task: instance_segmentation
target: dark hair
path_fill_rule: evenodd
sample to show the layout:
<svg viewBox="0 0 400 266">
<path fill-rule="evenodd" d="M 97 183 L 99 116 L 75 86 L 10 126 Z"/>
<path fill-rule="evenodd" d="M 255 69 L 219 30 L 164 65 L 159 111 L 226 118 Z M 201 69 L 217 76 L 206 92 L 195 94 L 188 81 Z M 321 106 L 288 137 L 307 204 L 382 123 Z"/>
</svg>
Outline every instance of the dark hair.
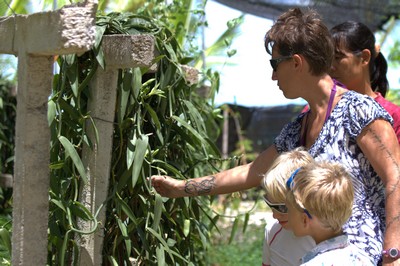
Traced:
<svg viewBox="0 0 400 266">
<path fill-rule="evenodd" d="M 266 32 L 264 43 L 266 49 L 269 54 L 272 54 L 272 46 L 276 45 L 281 55 L 286 56 L 290 56 L 296 54 L 300 54 L 304 56 L 309 64 L 311 73 L 315 75 L 320 75 L 329 72 L 334 56 L 334 46 L 329 31 L 316 11 L 309 9 L 303 13 L 299 8 L 295 8 L 289 10 L 281 15 L 267 33 Z"/>
<path fill-rule="evenodd" d="M 375 46 L 375 37 L 371 30 L 363 23 L 351 21 L 345 22 L 334 26 L 331 30 L 331 34 L 336 47 L 334 51 L 338 52 L 342 48 L 353 53 L 358 53 L 365 49 L 369 50 L 371 54 L 371 58 L 369 64 L 371 86 L 374 91 L 381 93 L 384 98 L 389 88 L 389 84 L 386 76 L 388 67 L 385 57 L 379 52 L 377 53 Z"/>
</svg>

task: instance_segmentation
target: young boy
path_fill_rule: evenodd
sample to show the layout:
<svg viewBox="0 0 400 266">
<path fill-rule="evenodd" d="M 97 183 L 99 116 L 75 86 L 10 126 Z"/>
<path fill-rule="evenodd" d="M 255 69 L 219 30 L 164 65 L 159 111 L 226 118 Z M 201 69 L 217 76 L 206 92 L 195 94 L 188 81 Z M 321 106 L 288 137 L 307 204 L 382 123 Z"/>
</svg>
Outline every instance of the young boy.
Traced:
<svg viewBox="0 0 400 266">
<path fill-rule="evenodd" d="M 356 247 L 349 243 L 347 235 L 343 233 L 342 227 L 347 221 L 351 215 L 354 197 L 354 191 L 351 177 L 344 167 L 337 163 L 319 162 L 313 162 L 294 171 L 287 183 L 287 187 L 289 191 L 286 198 L 286 205 L 288 209 L 288 223 L 290 228 L 296 236 L 311 236 L 315 241 L 317 246 L 305 254 L 301 259 L 301 265 L 373 265 L 369 258 L 359 251 Z"/>
<path fill-rule="evenodd" d="M 263 177 L 261 184 L 265 191 L 264 200 L 271 209 L 274 217 L 278 222 L 272 223 L 267 223 L 265 231 L 265 237 L 263 247 L 263 253 L 262 266 L 291 266 L 298 265 L 301 258 L 304 254 L 312 249 L 315 245 L 314 241 L 310 236 L 300 237 L 296 237 L 293 232 L 288 230 L 288 218 L 287 209 L 285 203 L 287 191 L 286 182 L 294 171 L 298 168 L 306 165 L 314 161 L 310 154 L 302 148 L 283 153 L 274 160 L 269 171 Z"/>
</svg>

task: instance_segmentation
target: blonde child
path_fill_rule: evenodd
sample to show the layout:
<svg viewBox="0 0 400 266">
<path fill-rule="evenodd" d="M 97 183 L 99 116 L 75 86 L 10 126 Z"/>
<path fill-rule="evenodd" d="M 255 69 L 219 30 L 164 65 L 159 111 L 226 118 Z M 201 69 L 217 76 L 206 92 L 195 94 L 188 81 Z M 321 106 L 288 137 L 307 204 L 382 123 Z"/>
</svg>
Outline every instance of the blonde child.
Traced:
<svg viewBox="0 0 400 266">
<path fill-rule="evenodd" d="M 297 237 L 311 236 L 317 244 L 313 249 L 305 254 L 301 260 L 301 265 L 355 265 L 360 266 L 373 264 L 368 257 L 349 242 L 347 237 L 342 228 L 352 214 L 352 210 L 354 197 L 354 190 L 351 178 L 349 174 L 344 167 L 337 163 L 319 162 L 313 162 L 294 171 L 294 172 L 287 182 L 287 187 L 289 191 L 286 198 L 286 203 L 288 210 L 288 223 L 290 228 Z"/>
<path fill-rule="evenodd" d="M 262 266 L 287 266 L 298 265 L 301 257 L 315 246 L 314 240 L 310 236 L 300 237 L 296 237 L 292 232 L 288 230 L 288 218 L 287 209 L 285 203 L 287 191 L 286 182 L 294 171 L 298 168 L 306 165 L 314 161 L 310 154 L 302 148 L 283 153 L 275 159 L 269 171 L 263 177 L 261 184 L 265 192 L 264 199 L 267 204 L 271 209 L 274 217 L 277 221 L 274 223 L 267 223 L 265 230 L 265 237 L 263 247 L 263 253 Z"/>
</svg>

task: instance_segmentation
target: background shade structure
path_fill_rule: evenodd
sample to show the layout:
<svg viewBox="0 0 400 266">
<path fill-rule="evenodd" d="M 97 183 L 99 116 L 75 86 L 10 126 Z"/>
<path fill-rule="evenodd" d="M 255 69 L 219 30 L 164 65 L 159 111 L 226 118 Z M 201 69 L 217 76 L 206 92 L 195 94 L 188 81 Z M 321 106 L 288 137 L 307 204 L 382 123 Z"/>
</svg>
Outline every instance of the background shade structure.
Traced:
<svg viewBox="0 0 400 266">
<path fill-rule="evenodd" d="M 316 9 L 321 15 L 328 28 L 330 28 L 340 23 L 348 20 L 352 20 L 364 23 L 374 32 L 382 27 L 388 19 L 392 16 L 398 17 L 400 13 L 400 0 L 215 0 L 215 1 L 235 9 L 257 16 L 269 19 L 274 20 L 282 13 L 291 8 L 298 7 L 303 9 L 310 7 Z"/>
</svg>

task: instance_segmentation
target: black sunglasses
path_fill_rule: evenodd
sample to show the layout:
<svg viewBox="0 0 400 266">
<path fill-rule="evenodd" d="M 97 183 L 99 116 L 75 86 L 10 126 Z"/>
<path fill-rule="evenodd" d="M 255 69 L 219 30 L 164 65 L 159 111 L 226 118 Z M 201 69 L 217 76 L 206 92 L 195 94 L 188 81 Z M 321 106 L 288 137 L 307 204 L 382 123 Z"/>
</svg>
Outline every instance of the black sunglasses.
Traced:
<svg viewBox="0 0 400 266">
<path fill-rule="evenodd" d="M 270 59 L 270 63 L 273 70 L 275 73 L 277 70 L 277 68 L 280 63 L 286 60 L 288 60 L 292 58 L 292 56 L 285 56 L 277 58 L 274 59 Z"/>
<path fill-rule="evenodd" d="M 263 198 L 266 204 L 272 209 L 280 213 L 285 214 L 289 211 L 288 210 L 285 204 L 286 203 L 272 203 L 267 199 L 266 195 L 263 195 Z"/>
</svg>

